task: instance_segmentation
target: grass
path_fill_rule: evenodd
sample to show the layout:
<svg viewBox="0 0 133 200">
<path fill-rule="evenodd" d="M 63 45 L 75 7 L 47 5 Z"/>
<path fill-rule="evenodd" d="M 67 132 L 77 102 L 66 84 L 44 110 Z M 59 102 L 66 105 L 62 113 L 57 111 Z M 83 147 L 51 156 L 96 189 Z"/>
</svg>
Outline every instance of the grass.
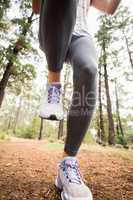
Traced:
<svg viewBox="0 0 133 200">
<path fill-rule="evenodd" d="M 124 159 L 130 162 L 133 162 L 133 150 L 126 150 L 122 149 L 116 152 Z"/>
<path fill-rule="evenodd" d="M 47 151 L 53 151 L 58 150 L 59 151 L 63 150 L 64 145 L 58 142 L 52 142 L 50 143 L 51 142 L 47 143 L 44 145 L 45 144 L 41 144 L 40 149 L 43 150 L 47 150 L 45 151 L 49 150 Z"/>
<path fill-rule="evenodd" d="M 41 149 L 44 150 L 53 151 L 57 150 L 62 151 L 64 147 L 64 144 L 62 142 L 56 141 L 54 142 L 49 142 L 45 144 L 41 144 Z M 96 150 L 96 146 L 97 146 L 97 151 L 99 149 L 100 151 L 100 146 L 98 145 L 92 145 L 83 144 L 81 147 L 82 150 L 86 150 L 90 149 L 92 152 L 95 148 Z"/>
<path fill-rule="evenodd" d="M 97 144 L 95 145 L 96 144 L 92 145 L 94 144 L 90 145 L 92 144 L 86 145 L 88 144 L 82 144 L 81 149 L 81 150 L 85 150 L 90 152 L 93 153 L 104 153 L 110 155 L 114 154 L 115 155 L 113 156 L 118 155 L 124 159 L 125 159 L 130 162 L 133 162 L 133 150 L 119 149 L 118 149 L 114 147 L 108 147 L 110 146 L 103 147 Z M 41 144 L 40 149 L 44 151 L 63 151 L 64 145 L 64 144 L 58 141 L 54 141 L 56 142 L 49 142 L 45 144 Z"/>
<path fill-rule="evenodd" d="M 8 134 L 4 132 L 0 132 L 0 140 L 9 140 L 10 138 Z"/>
</svg>

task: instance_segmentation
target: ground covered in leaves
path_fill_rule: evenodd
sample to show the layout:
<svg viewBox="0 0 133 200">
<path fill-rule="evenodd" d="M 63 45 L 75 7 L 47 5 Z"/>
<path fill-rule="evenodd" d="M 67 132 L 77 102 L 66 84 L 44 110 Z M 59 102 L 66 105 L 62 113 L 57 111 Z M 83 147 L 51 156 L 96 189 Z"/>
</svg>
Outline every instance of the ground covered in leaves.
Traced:
<svg viewBox="0 0 133 200">
<path fill-rule="evenodd" d="M 0 200 L 60 200 L 60 193 L 54 185 L 54 181 L 56 176 L 57 165 L 61 158 L 62 154 L 63 144 L 55 143 L 48 144 L 46 141 L 20 140 L 14 141 L 0 141 Z M 85 179 L 87 184 L 91 189 L 94 196 L 94 200 L 133 200 L 133 163 L 131 159 L 133 158 L 133 150 L 120 150 L 113 148 L 94 146 L 86 146 L 82 148 L 78 156 L 81 172 Z"/>
</svg>

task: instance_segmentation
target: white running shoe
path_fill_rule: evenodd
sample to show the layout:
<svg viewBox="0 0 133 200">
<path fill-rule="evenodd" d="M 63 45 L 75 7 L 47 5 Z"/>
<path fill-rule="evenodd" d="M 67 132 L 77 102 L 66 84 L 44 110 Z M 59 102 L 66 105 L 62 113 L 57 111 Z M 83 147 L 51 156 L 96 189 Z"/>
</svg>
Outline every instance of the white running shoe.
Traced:
<svg viewBox="0 0 133 200">
<path fill-rule="evenodd" d="M 92 194 L 90 190 L 85 184 L 82 179 L 80 174 L 78 165 L 77 160 L 75 157 L 67 157 L 60 163 L 59 168 L 58 175 L 55 182 L 56 187 L 62 190 L 61 195 L 62 200 L 93 200 Z"/>
<path fill-rule="evenodd" d="M 57 82 L 52 83 L 48 84 L 46 90 L 44 98 L 41 104 L 40 111 L 40 117 L 44 119 L 57 120 L 62 120 L 64 116 L 63 107 L 61 96 L 61 84 Z"/>
</svg>

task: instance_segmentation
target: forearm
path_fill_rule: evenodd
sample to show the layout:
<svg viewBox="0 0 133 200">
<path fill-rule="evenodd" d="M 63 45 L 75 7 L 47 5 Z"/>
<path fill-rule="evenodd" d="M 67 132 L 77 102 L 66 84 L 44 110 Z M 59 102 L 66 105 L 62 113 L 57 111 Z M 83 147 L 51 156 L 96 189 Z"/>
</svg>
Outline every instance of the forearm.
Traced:
<svg viewBox="0 0 133 200">
<path fill-rule="evenodd" d="M 40 12 L 40 1 L 42 0 L 32 0 L 32 7 L 33 11 L 35 14 L 39 14 Z"/>
<path fill-rule="evenodd" d="M 114 14 L 114 13 L 116 10 L 121 0 L 110 0 L 109 5 L 107 11 L 109 14 Z"/>
<path fill-rule="evenodd" d="M 109 14 L 114 14 L 114 13 L 116 10 L 121 0 L 92 0 L 92 6 L 93 6 L 98 9 Z"/>
</svg>

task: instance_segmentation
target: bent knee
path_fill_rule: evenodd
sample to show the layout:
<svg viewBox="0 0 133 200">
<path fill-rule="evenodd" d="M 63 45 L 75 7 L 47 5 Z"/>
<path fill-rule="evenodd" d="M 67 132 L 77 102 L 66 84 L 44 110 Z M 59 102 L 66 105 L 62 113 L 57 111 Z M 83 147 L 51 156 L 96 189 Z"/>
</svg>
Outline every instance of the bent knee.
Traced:
<svg viewBox="0 0 133 200">
<path fill-rule="evenodd" d="M 86 76 L 95 77 L 97 76 L 98 71 L 98 67 L 96 63 L 91 63 L 87 64 L 84 64 L 82 67 L 82 71 Z"/>
</svg>

